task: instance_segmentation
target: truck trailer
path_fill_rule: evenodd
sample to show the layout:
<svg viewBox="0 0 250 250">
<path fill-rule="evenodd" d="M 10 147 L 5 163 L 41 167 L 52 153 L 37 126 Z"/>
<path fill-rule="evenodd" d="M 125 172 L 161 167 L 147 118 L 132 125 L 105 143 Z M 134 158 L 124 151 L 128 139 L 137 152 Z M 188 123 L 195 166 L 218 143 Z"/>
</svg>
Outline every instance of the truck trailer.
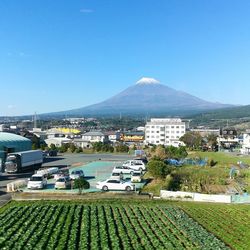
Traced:
<svg viewBox="0 0 250 250">
<path fill-rule="evenodd" d="M 7 156 L 5 164 L 5 172 L 10 173 L 17 173 L 22 172 L 26 170 L 33 170 L 36 168 L 42 167 L 41 166 L 43 162 L 43 152 L 40 150 L 28 150 L 30 151 L 26 151 L 11 153 L 7 154 Z"/>
</svg>

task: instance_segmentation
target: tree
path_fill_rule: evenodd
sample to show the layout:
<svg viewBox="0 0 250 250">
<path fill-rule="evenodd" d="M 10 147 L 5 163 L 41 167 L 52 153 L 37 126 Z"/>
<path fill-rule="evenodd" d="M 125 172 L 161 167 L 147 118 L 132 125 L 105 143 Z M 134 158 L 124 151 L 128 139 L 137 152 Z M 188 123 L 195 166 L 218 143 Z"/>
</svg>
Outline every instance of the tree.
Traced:
<svg viewBox="0 0 250 250">
<path fill-rule="evenodd" d="M 119 146 L 118 144 L 115 148 L 117 153 L 118 152 L 128 152 L 129 151 L 129 147 L 127 145 L 121 144 Z"/>
<path fill-rule="evenodd" d="M 162 179 L 166 177 L 170 172 L 170 167 L 163 162 L 158 160 L 150 160 L 148 164 L 148 170 L 151 175 L 156 178 Z"/>
<path fill-rule="evenodd" d="M 162 145 L 158 145 L 155 150 L 156 151 L 152 153 L 154 154 L 152 154 L 153 158 L 163 160 L 167 157 L 166 152 L 166 150 L 164 146 Z"/>
<path fill-rule="evenodd" d="M 211 149 L 215 148 L 217 145 L 217 138 L 218 136 L 214 134 L 209 134 L 207 137 L 207 142 L 209 147 L 210 145 Z"/>
<path fill-rule="evenodd" d="M 68 144 L 62 144 L 62 145 L 59 149 L 60 154 L 61 153 L 63 153 L 67 152 L 68 148 Z"/>
<path fill-rule="evenodd" d="M 172 146 L 168 146 L 170 147 L 166 147 L 166 150 L 167 158 L 181 159 L 185 158 L 188 154 L 186 151 L 186 148 L 183 146 L 176 147 Z"/>
<path fill-rule="evenodd" d="M 71 153 L 75 152 L 76 148 L 77 149 L 75 145 L 72 143 L 71 145 L 70 143 L 69 149 Z"/>
<path fill-rule="evenodd" d="M 80 153 L 84 151 L 83 150 L 82 147 L 78 147 L 75 151 L 76 153 Z"/>
<path fill-rule="evenodd" d="M 55 144 L 51 143 L 53 144 L 50 144 L 50 149 L 52 150 L 56 150 L 56 148 Z"/>
<path fill-rule="evenodd" d="M 183 141 L 186 145 L 188 148 L 193 149 L 199 149 L 202 145 L 203 140 L 201 135 L 199 133 L 195 132 L 187 132 L 187 133 L 183 135 L 180 139 L 180 141 Z"/>
<path fill-rule="evenodd" d="M 101 142 L 94 142 L 92 145 L 94 151 L 98 152 L 102 151 L 103 143 Z"/>
<path fill-rule="evenodd" d="M 79 190 L 79 194 L 81 194 L 84 188 L 85 189 L 89 189 L 90 187 L 90 186 L 89 182 L 82 177 L 79 178 L 74 180 L 74 188 L 78 189 Z"/>
</svg>

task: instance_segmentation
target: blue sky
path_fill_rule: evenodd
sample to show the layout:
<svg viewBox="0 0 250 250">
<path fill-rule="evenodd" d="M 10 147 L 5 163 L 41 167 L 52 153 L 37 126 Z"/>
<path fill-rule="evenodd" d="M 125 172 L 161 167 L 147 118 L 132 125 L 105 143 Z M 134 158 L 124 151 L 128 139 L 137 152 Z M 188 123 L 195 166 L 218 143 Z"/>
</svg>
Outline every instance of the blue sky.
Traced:
<svg viewBox="0 0 250 250">
<path fill-rule="evenodd" d="M 233 1 L 228 0 L 80 0 L 69 1 L 65 0 L 0 0 L 0 115 L 19 115 L 66 110 L 85 106 L 99 102 L 114 95 L 138 81 L 143 76 L 155 78 L 167 86 L 184 91 L 210 101 L 235 104 L 250 104 L 250 1 L 246 0 Z"/>
</svg>

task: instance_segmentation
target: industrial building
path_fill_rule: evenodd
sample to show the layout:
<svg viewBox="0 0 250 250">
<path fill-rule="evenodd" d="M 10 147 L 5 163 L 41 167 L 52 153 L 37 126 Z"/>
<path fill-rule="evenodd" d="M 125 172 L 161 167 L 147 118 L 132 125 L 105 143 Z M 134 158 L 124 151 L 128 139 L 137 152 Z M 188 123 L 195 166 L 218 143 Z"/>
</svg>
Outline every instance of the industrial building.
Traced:
<svg viewBox="0 0 250 250">
<path fill-rule="evenodd" d="M 32 144 L 31 140 L 28 139 L 24 137 L 11 133 L 4 132 L 0 132 L 0 161 L 4 160 L 6 156 L 7 153 L 17 152 L 22 151 L 31 150 Z"/>
</svg>

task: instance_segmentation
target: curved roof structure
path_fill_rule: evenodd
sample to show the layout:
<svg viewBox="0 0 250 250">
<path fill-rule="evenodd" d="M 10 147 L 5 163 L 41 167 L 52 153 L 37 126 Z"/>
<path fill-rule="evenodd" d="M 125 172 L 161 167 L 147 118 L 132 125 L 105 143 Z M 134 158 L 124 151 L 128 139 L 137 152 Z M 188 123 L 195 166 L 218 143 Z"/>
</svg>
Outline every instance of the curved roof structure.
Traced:
<svg viewBox="0 0 250 250">
<path fill-rule="evenodd" d="M 32 143 L 31 140 L 28 139 L 19 135 L 17 135 L 12 133 L 0 132 L 0 152 L 15 152 L 31 150 Z M 1 154 L 0 157 L 1 159 Z"/>
<path fill-rule="evenodd" d="M 19 135 L 18 135 L 11 133 L 4 132 L 0 132 L 0 141 L 3 142 L 23 141 L 29 141 L 30 143 L 30 140 L 26 138 Z"/>
</svg>

